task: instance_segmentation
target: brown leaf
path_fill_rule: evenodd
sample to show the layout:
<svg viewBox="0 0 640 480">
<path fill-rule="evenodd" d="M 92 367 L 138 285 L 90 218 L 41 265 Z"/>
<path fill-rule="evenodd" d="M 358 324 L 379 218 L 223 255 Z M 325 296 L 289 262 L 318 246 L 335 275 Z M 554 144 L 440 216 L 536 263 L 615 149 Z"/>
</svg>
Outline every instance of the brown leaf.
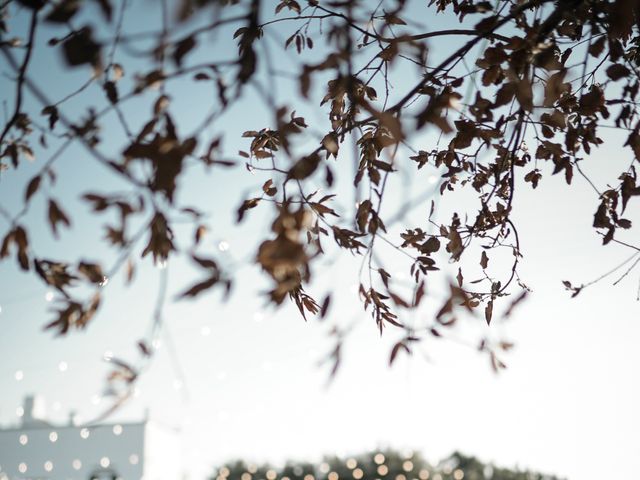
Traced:
<svg viewBox="0 0 640 480">
<path fill-rule="evenodd" d="M 320 319 L 324 319 L 326 317 L 331 301 L 331 296 L 330 294 L 325 297 L 325 298 L 320 309 L 320 316 L 319 314 Z"/>
<path fill-rule="evenodd" d="M 78 12 L 79 6 L 79 0 L 62 0 L 55 5 L 50 12 L 45 18 L 47 22 L 64 24 L 70 21 L 74 15 Z"/>
<path fill-rule="evenodd" d="M 510 304 L 505 313 L 504 316 L 506 318 L 510 317 L 510 316 L 517 305 L 519 305 L 521 302 L 525 300 L 528 295 L 528 291 L 527 290 L 523 290 Z"/>
<path fill-rule="evenodd" d="M 111 5 L 110 0 L 96 0 L 101 10 L 103 15 L 108 22 L 110 22 L 111 21 L 113 9 Z"/>
<path fill-rule="evenodd" d="M 203 281 L 198 283 L 197 283 L 179 295 L 179 298 L 191 297 L 195 297 L 214 286 L 219 282 L 219 278 L 217 276 L 213 276 Z"/>
<path fill-rule="evenodd" d="M 480 263 L 480 267 L 481 266 L 483 270 L 487 268 L 489 260 L 489 259 L 485 251 L 482 251 Z"/>
<path fill-rule="evenodd" d="M 616 81 L 622 78 L 626 77 L 631 73 L 629 69 L 625 66 L 621 64 L 614 64 L 608 67 L 606 71 L 607 75 L 611 80 Z"/>
<path fill-rule="evenodd" d="M 318 166 L 321 160 L 319 154 L 312 154 L 297 161 L 292 168 L 288 171 L 288 178 L 299 180 L 305 179 L 314 173 Z"/>
<path fill-rule="evenodd" d="M 68 227 L 70 226 L 70 221 L 66 214 L 62 211 L 56 202 L 52 198 L 49 201 L 48 215 L 49 223 L 53 233 L 56 238 L 58 237 L 58 232 L 57 227 L 59 222 Z"/>
<path fill-rule="evenodd" d="M 41 183 L 41 176 L 39 175 L 34 176 L 29 183 L 25 192 L 25 203 L 29 201 L 32 196 L 37 192 Z"/>
<path fill-rule="evenodd" d="M 407 354 L 411 354 L 412 353 L 410 349 L 403 341 L 396 343 L 392 349 L 390 356 L 389 362 L 389 366 L 393 364 L 400 350 L 404 350 Z"/>
<path fill-rule="evenodd" d="M 113 81 L 109 81 L 105 82 L 103 87 L 106 93 L 107 97 L 112 104 L 116 104 L 118 101 L 118 94 L 117 90 L 116 85 Z"/>
<path fill-rule="evenodd" d="M 245 200 L 239 208 L 237 212 L 237 222 L 241 222 L 244 217 L 246 211 L 250 209 L 255 208 L 258 204 L 260 200 L 260 198 L 253 198 L 251 199 Z"/>
<path fill-rule="evenodd" d="M 90 64 L 95 67 L 99 66 L 101 62 L 101 47 L 93 38 L 92 29 L 87 26 L 77 31 L 66 39 L 62 45 L 66 62 L 70 66 L 79 66 L 85 64 Z"/>
<path fill-rule="evenodd" d="M 101 284 L 104 280 L 105 276 L 100 265 L 93 263 L 83 262 L 79 262 L 78 269 L 79 273 L 86 277 L 89 281 L 95 284 Z"/>
<path fill-rule="evenodd" d="M 134 277 L 135 271 L 135 266 L 134 262 L 130 259 L 129 259 L 126 264 L 126 283 L 127 285 L 131 283 Z"/>
<path fill-rule="evenodd" d="M 517 99 L 521 106 L 525 111 L 530 112 L 533 110 L 533 92 L 532 87 L 531 80 L 527 78 L 523 78 L 517 81 L 516 86 L 515 94 Z"/>
<path fill-rule="evenodd" d="M 196 39 L 194 35 L 190 35 L 176 43 L 174 52 L 173 53 L 173 59 L 178 67 L 182 67 L 182 61 L 186 54 L 188 54 L 197 44 Z"/>
<path fill-rule="evenodd" d="M 277 188 L 273 186 L 273 181 L 274 180 L 270 179 L 263 184 L 262 189 L 265 194 L 272 197 L 276 195 L 277 191 Z"/>
<path fill-rule="evenodd" d="M 493 300 L 490 300 L 487 305 L 485 309 L 485 318 L 488 326 L 489 325 L 490 325 L 492 317 L 493 311 Z"/>
</svg>

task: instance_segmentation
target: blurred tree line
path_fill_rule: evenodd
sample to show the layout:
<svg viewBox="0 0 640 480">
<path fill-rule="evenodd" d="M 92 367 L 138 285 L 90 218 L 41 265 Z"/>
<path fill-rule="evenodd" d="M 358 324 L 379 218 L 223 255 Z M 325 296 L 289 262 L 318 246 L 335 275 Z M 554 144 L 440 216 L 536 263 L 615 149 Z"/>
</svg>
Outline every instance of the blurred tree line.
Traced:
<svg viewBox="0 0 640 480">
<path fill-rule="evenodd" d="M 433 466 L 419 452 L 401 452 L 388 449 L 372 451 L 344 458 L 337 456 L 325 456 L 319 464 L 308 462 L 287 461 L 284 466 L 278 467 L 267 464 L 253 464 L 243 460 L 231 461 L 217 468 L 209 479 L 213 480 L 367 480 L 371 479 L 384 480 L 560 480 L 560 477 L 527 470 L 501 468 L 489 463 L 484 463 L 475 457 L 456 452 Z"/>
</svg>

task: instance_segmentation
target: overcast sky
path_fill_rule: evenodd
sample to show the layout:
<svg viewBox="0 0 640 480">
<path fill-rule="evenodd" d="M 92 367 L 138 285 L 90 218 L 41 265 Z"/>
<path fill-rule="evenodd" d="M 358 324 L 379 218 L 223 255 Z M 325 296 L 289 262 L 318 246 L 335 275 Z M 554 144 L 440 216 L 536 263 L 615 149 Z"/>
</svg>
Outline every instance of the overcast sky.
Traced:
<svg viewBox="0 0 640 480">
<path fill-rule="evenodd" d="M 260 178 L 247 180 L 248 171 L 234 171 L 190 172 L 180 190 L 181 200 L 209 205 L 214 229 L 205 240 L 227 267 L 236 269 L 237 285 L 228 303 L 221 302 L 218 294 L 206 295 L 194 302 L 173 301 L 174 295 L 190 284 L 197 274 L 185 261 L 167 265 L 170 293 L 158 353 L 140 382 L 136 397 L 112 418 L 138 420 L 148 408 L 152 417 L 182 428 L 186 469 L 197 479 L 214 464 L 235 457 L 259 460 L 314 459 L 326 453 L 355 453 L 379 446 L 419 449 L 432 462 L 456 450 L 502 465 L 529 468 L 575 479 L 632 478 L 640 471 L 640 375 L 638 269 L 614 287 L 615 274 L 571 299 L 561 280 L 578 284 L 595 279 L 628 258 L 634 252 L 612 246 L 603 247 L 591 224 L 597 201 L 586 182 L 577 176 L 569 189 L 549 171 L 538 189 L 519 188 L 515 209 L 524 255 L 520 275 L 533 292 L 508 322 L 494 322 L 488 334 L 508 338 L 517 345 L 504 359 L 509 368 L 495 376 L 486 358 L 463 344 L 470 332 L 485 332 L 483 318 L 468 318 L 459 329 L 460 343 L 430 340 L 413 356 L 388 367 L 389 347 L 400 334 L 388 329 L 382 338 L 354 294 L 360 260 L 346 255 L 317 265 L 313 287 L 318 296 L 332 288 L 336 293 L 328 320 L 303 322 L 294 307 L 264 308 L 266 281 L 254 267 L 235 268 L 254 254 L 258 232 L 269 212 L 249 212 L 250 226 L 233 227 L 235 210 L 244 194 L 262 183 Z M 63 422 L 72 409 L 87 421 L 109 404 L 102 394 L 109 365 L 102 359 L 105 354 L 127 359 L 135 357 L 135 341 L 148 331 L 160 272 L 148 259 L 140 264 L 133 287 L 125 288 L 122 274 L 108 281 L 105 306 L 86 331 L 59 338 L 42 328 L 51 318 L 50 293 L 32 276 L 19 273 L 12 259 L 0 263 L 0 425 L 19 423 L 16 410 L 27 393 L 44 395 L 51 419 Z M 36 250 L 52 256 L 111 258 L 100 243 L 100 223 L 77 198 L 88 190 L 106 191 L 120 184 L 73 146 L 57 166 L 59 180 L 51 193 L 72 211 L 73 227 L 54 242 L 44 222 L 45 202 L 36 203 L 26 218 Z M 43 32 L 34 57 L 34 76 L 54 99 L 64 95 L 88 78 L 85 69 L 55 77 L 57 53 L 45 48 L 47 34 Z M 615 180 L 616 165 L 624 165 L 630 154 L 621 150 L 622 137 L 611 134 L 583 167 L 602 185 Z M 16 212 L 25 186 L 47 154 L 39 150 L 37 160 L 1 177 L 0 204 Z M 333 347 L 328 334 L 333 325 L 357 325 L 346 341 L 343 364 L 334 381 L 327 383 L 330 364 L 318 365 Z M 254 109 L 255 98 L 250 95 L 225 118 L 232 133 L 266 126 L 267 116 Z M 205 91 L 177 86 L 176 94 L 185 99 L 173 112 L 186 132 L 196 124 Z M 133 7 L 127 29 L 138 29 L 149 5 L 143 1 Z M 426 319 L 439 305 L 429 302 L 406 321 Z M 407 267 L 389 254 L 389 269 L 406 275 Z M 25 30 L 25 15 L 18 15 L 11 25 L 18 33 Z M 134 123 L 145 115 L 136 113 L 136 100 L 127 109 Z M 416 194 L 424 189 L 425 181 L 406 184 Z M 3 65 L 0 92 L 9 89 Z M 81 103 L 69 107 L 73 115 L 81 116 Z M 425 146 L 436 138 L 432 131 L 425 133 Z M 92 85 L 87 94 L 101 95 L 100 87 Z M 639 199 L 631 199 L 629 209 L 637 212 Z M 308 112 L 323 120 L 325 111 Z M 108 124 L 103 139 L 116 126 Z M 225 39 L 223 52 L 234 45 Z"/>
</svg>

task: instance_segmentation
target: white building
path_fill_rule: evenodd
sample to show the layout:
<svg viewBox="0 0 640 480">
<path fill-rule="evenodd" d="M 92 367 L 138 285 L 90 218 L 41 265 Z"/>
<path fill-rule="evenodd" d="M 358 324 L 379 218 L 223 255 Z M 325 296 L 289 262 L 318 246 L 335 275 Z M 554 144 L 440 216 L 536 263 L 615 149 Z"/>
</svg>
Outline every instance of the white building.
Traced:
<svg viewBox="0 0 640 480">
<path fill-rule="evenodd" d="M 22 423 L 19 427 L 0 429 L 0 480 L 36 479 L 41 480 L 168 480 L 179 480 L 183 477 L 180 460 L 181 452 L 177 431 L 160 425 L 147 419 L 140 422 L 96 425 L 85 427 L 79 427 L 72 424 L 64 425 L 53 425 L 44 420 L 39 412 L 39 401 L 27 396 L 23 409 Z"/>
</svg>

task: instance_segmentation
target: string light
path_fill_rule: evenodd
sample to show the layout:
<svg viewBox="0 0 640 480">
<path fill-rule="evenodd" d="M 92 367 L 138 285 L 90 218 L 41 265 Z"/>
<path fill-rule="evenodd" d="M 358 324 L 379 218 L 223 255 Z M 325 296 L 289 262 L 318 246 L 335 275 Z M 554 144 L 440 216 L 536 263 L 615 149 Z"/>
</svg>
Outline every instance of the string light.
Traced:
<svg viewBox="0 0 640 480">
<path fill-rule="evenodd" d="M 420 470 L 418 475 L 420 480 L 428 480 L 430 475 L 429 471 L 425 469 L 421 469 L 423 470 Z"/>
<path fill-rule="evenodd" d="M 379 465 L 377 469 L 377 473 L 382 476 L 384 476 L 388 474 L 388 467 L 385 465 Z"/>
<path fill-rule="evenodd" d="M 137 454 L 131 454 L 129 457 L 129 463 L 133 465 L 137 465 L 139 461 L 139 458 Z"/>
<path fill-rule="evenodd" d="M 355 468 L 357 469 L 353 470 L 353 475 L 354 479 L 359 480 L 363 478 L 364 474 L 363 470 L 359 468 Z"/>
<path fill-rule="evenodd" d="M 25 434 L 21 434 L 19 438 L 19 443 L 22 445 L 26 445 L 28 442 L 28 436 Z"/>
<path fill-rule="evenodd" d="M 273 470 L 269 470 L 266 472 L 266 476 L 267 480 L 275 480 L 277 476 L 277 473 Z M 338 480 L 336 479 L 329 479 L 332 480 Z"/>
<path fill-rule="evenodd" d="M 53 464 L 51 461 L 47 461 L 44 463 L 44 467 L 45 471 L 50 472 L 53 470 Z"/>
<path fill-rule="evenodd" d="M 464 472 L 460 469 L 456 469 L 453 473 L 454 480 L 462 480 L 464 477 Z"/>
<path fill-rule="evenodd" d="M 110 459 L 107 457 L 102 457 L 100 460 L 100 466 L 103 468 L 108 468 L 110 464 Z"/>
<path fill-rule="evenodd" d="M 89 429 L 85 428 L 82 428 L 80 432 L 80 437 L 83 439 L 88 439 L 90 435 L 90 433 Z"/>
<path fill-rule="evenodd" d="M 28 468 L 26 463 L 23 462 L 19 464 L 18 469 L 20 473 L 26 473 Z"/>
<path fill-rule="evenodd" d="M 406 460 L 403 464 L 402 467 L 405 472 L 409 472 L 413 470 L 413 464 L 410 460 Z"/>
<path fill-rule="evenodd" d="M 112 430 L 114 435 L 118 436 L 122 434 L 123 430 L 123 428 L 122 426 L 118 424 L 119 425 L 115 425 Z"/>
<path fill-rule="evenodd" d="M 218 247 L 221 252 L 225 252 L 229 250 L 230 246 L 230 245 L 227 241 L 223 240 L 218 243 Z"/>
<path fill-rule="evenodd" d="M 328 480 L 339 480 L 339 476 L 337 472 L 333 471 L 328 474 Z"/>
<path fill-rule="evenodd" d="M 54 443 L 58 440 L 58 436 L 57 432 L 53 431 L 51 433 L 50 431 L 49 438 L 50 442 Z"/>
<path fill-rule="evenodd" d="M 347 468 L 352 469 L 356 468 L 357 464 L 357 462 L 355 459 L 351 458 L 349 458 L 346 462 L 346 464 Z"/>
<path fill-rule="evenodd" d="M 486 465 L 483 470 L 483 475 L 487 478 L 492 478 L 494 473 L 494 471 L 493 466 L 489 465 Z"/>
<path fill-rule="evenodd" d="M 72 463 L 72 467 L 76 470 L 80 470 L 82 467 L 82 462 L 78 459 L 74 459 Z"/>
<path fill-rule="evenodd" d="M 379 465 L 383 464 L 385 460 L 385 456 L 381 453 L 377 453 L 374 457 L 374 462 Z"/>
</svg>

